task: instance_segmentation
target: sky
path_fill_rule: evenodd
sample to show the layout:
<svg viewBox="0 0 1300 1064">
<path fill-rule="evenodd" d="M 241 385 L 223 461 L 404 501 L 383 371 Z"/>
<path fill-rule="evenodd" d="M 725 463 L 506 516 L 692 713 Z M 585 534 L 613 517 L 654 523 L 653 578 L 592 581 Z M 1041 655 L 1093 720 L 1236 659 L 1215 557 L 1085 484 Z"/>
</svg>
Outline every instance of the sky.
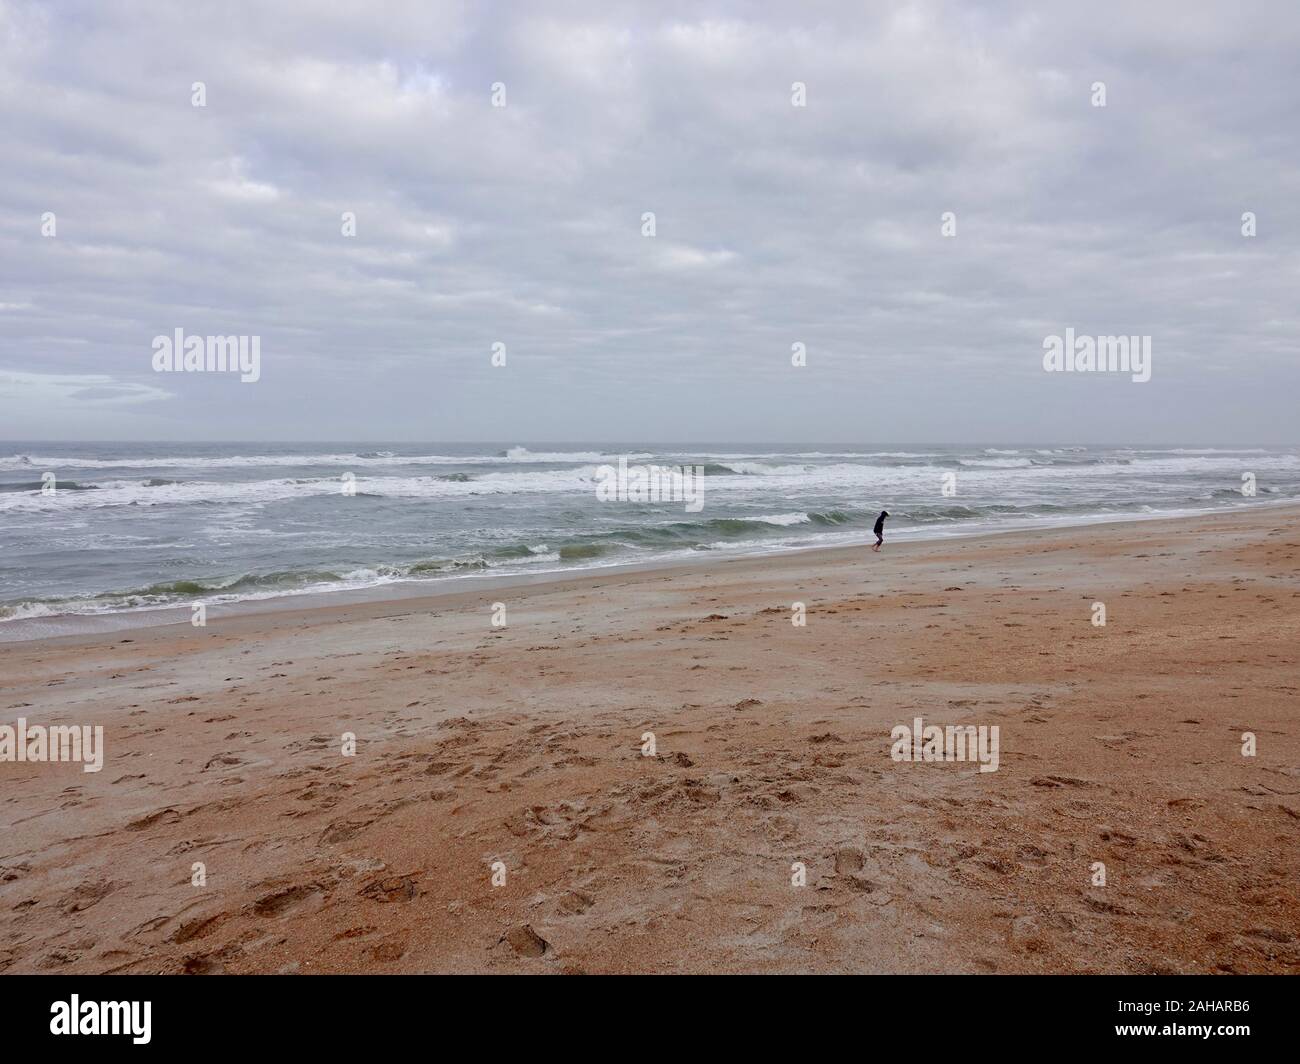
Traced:
<svg viewBox="0 0 1300 1064">
<path fill-rule="evenodd" d="M 497 3 L 259 0 L 214 4 L 0 0 L 0 440 L 736 441 L 1300 444 L 1300 8 L 1294 3 L 1119 2 Z M 1046 371 L 1044 341 L 1066 332 L 1150 337 L 1152 375 Z M 155 371 L 153 340 L 184 334 L 258 337 L 261 375 Z"/>
</svg>

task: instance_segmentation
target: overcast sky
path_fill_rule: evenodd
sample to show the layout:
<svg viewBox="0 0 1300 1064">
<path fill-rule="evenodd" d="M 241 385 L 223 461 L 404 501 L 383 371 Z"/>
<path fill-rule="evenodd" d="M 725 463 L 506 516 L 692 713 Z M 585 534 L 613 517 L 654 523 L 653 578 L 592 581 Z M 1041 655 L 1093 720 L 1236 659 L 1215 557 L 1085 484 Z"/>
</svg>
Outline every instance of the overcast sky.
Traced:
<svg viewBox="0 0 1300 1064">
<path fill-rule="evenodd" d="M 1300 442 L 1300 145 L 1300 6 L 1252 2 L 714 4 L 353 2 L 0 3 L 0 439 L 976 442 Z M 1043 339 L 1071 327 L 1081 334 L 1151 335 L 1152 379 L 1044 372 Z M 151 341 L 174 331 L 261 336 L 261 378 L 153 372 Z M 1242 212 L 1256 212 L 1257 236 L 1242 236 Z M 807 366 L 790 365 L 794 342 L 806 344 Z M 792 106 L 792 83 L 806 84 L 806 107 Z M 343 212 L 356 214 L 356 237 L 341 234 Z M 655 212 L 655 236 L 642 236 L 643 213 Z M 490 364 L 496 342 L 506 344 L 506 366 Z M 940 232 L 946 211 L 956 214 L 956 236 Z M 193 107 L 193 83 L 202 81 L 207 106 Z M 493 107 L 493 83 L 505 85 L 505 107 Z"/>
</svg>

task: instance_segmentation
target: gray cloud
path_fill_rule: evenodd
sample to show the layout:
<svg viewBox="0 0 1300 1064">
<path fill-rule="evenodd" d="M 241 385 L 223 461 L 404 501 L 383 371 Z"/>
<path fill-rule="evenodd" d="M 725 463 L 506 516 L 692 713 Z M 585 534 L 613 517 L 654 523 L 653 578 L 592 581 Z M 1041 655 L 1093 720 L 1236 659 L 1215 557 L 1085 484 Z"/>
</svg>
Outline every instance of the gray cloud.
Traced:
<svg viewBox="0 0 1300 1064">
<path fill-rule="evenodd" d="M 1292 5 L 937 3 L 712 5 L 375 3 L 37 4 L 0 0 L 0 436 L 14 438 L 966 441 L 1296 442 L 1300 76 L 1300 12 Z M 1153 336 L 1153 380 L 1043 373 L 1042 339 L 1065 329 Z M 151 372 L 151 339 L 175 330 L 262 336 L 262 380 Z M 940 236 L 941 212 L 957 213 L 957 237 Z M 790 344 L 807 344 L 808 366 L 790 367 Z M 1242 237 L 1240 215 L 1257 212 L 1258 237 Z M 807 107 L 790 106 L 793 81 L 807 83 Z M 1090 106 L 1092 82 L 1106 82 L 1107 107 Z M 206 83 L 207 107 L 191 107 L 192 82 Z M 495 341 L 508 345 L 505 369 L 488 362 Z M 342 212 L 356 213 L 357 236 L 340 235 Z M 491 107 L 492 83 L 506 84 L 507 107 Z M 41 236 L 42 213 L 57 215 L 57 237 Z M 656 213 L 657 236 L 640 235 L 644 211 Z"/>
</svg>

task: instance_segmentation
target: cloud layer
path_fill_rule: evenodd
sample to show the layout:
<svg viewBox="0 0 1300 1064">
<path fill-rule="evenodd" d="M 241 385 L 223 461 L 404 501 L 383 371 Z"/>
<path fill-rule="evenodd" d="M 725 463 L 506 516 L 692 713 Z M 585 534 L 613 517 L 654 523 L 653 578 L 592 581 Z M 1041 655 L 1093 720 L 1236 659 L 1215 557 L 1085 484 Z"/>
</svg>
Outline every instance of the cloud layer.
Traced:
<svg viewBox="0 0 1300 1064">
<path fill-rule="evenodd" d="M 1300 160 L 1300 10 L 1291 5 L 916 3 L 787 5 L 373 3 L 39 4 L 0 0 L 0 438 L 793 441 L 1296 442 Z M 262 336 L 262 380 L 151 372 L 151 339 L 174 331 Z M 1043 372 L 1042 340 L 1070 326 L 1080 333 L 1151 335 L 1153 379 Z M 1244 211 L 1257 215 L 1257 236 L 1241 235 Z M 807 366 L 791 366 L 793 343 L 806 344 Z M 792 83 L 806 85 L 806 107 L 792 107 Z M 943 212 L 956 215 L 956 236 L 941 235 Z M 491 365 L 492 344 L 506 345 L 506 366 Z M 1094 82 L 1105 83 L 1106 107 L 1092 106 Z M 204 83 L 205 107 L 192 106 L 194 82 Z"/>
</svg>

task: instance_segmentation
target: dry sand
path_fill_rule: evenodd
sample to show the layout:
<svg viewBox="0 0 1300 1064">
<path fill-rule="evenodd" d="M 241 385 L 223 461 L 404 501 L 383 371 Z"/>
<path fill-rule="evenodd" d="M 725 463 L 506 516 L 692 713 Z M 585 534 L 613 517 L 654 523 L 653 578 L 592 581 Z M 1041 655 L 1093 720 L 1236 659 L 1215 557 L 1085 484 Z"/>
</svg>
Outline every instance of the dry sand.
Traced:
<svg viewBox="0 0 1300 1064">
<path fill-rule="evenodd" d="M 69 764 L 0 764 L 0 971 L 29 972 L 1282 972 L 1300 969 L 1300 537 L 1295 509 L 1258 509 L 1254 513 L 1139 523 L 789 555 L 434 598 L 213 620 L 205 630 L 182 626 L 0 646 L 0 722 L 103 724 L 108 758 L 98 775 Z M 919 715 L 927 722 L 1000 726 L 1001 768 L 891 761 L 890 729 Z M 506 603 L 508 628 L 491 627 L 491 602 Z M 807 604 L 807 627 L 791 625 L 793 602 Z M 1092 626 L 1092 602 L 1106 603 L 1108 625 Z M 806 864 L 807 886 L 791 886 L 792 863 Z M 343 732 L 357 735 L 356 756 L 341 756 Z M 1257 736 L 1257 757 L 1241 756 L 1245 731 Z M 1107 886 L 1091 885 L 1093 862 L 1106 864 Z M 657 757 L 641 756 L 644 732 L 655 733 Z M 193 863 L 206 866 L 206 886 L 192 885 Z"/>
</svg>

